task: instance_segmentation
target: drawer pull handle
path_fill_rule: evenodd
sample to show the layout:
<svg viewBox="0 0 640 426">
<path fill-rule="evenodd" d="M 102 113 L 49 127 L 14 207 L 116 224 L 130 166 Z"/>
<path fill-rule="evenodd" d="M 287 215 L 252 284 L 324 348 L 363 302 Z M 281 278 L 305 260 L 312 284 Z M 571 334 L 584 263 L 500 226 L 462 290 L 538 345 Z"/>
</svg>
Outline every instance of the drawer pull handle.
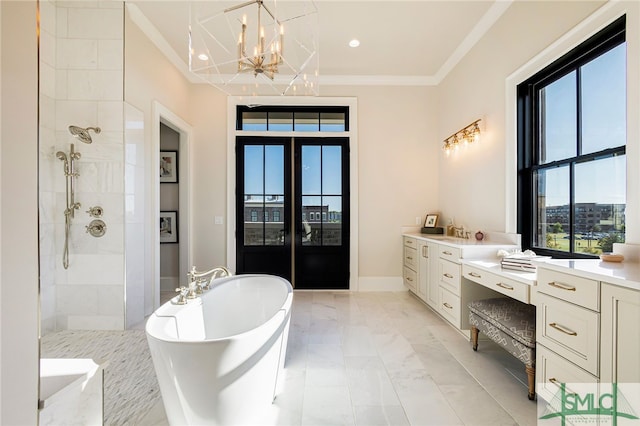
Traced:
<svg viewBox="0 0 640 426">
<path fill-rule="evenodd" d="M 407 256 L 408 261 L 409 260 L 413 260 L 414 259 L 410 256 Z"/>
<path fill-rule="evenodd" d="M 408 280 L 406 281 L 413 282 L 413 279 L 409 277 L 405 278 Z"/>
<path fill-rule="evenodd" d="M 481 278 L 481 275 L 474 272 L 469 272 L 468 275 L 469 275 L 476 278 Z"/>
<path fill-rule="evenodd" d="M 443 276 L 447 278 L 452 279 L 454 278 L 453 275 L 446 273 L 444 273 Z"/>
<path fill-rule="evenodd" d="M 514 290 L 514 287 L 508 285 L 501 282 L 497 283 L 496 282 L 496 286 L 509 290 Z"/>
<path fill-rule="evenodd" d="M 569 291 L 576 291 L 576 287 L 561 283 L 558 283 L 554 281 L 553 282 L 549 282 L 548 285 L 564 290 Z"/>
<path fill-rule="evenodd" d="M 553 384 L 560 388 L 562 387 L 562 385 L 557 379 L 552 377 L 553 378 L 549 378 L 548 381 Z M 571 391 L 571 389 L 565 385 L 565 395 L 576 395 L 576 393 Z"/>
<path fill-rule="evenodd" d="M 445 303 L 442 304 L 448 309 L 454 309 L 452 308 L 454 307 L 449 304 L 445 302 Z"/>
<path fill-rule="evenodd" d="M 442 251 L 442 254 L 449 256 L 453 255 L 453 253 L 448 251 Z"/>
<path fill-rule="evenodd" d="M 559 325 L 556 323 L 550 323 L 549 326 L 568 335 L 575 336 L 577 336 L 577 332 L 571 330 Z"/>
</svg>

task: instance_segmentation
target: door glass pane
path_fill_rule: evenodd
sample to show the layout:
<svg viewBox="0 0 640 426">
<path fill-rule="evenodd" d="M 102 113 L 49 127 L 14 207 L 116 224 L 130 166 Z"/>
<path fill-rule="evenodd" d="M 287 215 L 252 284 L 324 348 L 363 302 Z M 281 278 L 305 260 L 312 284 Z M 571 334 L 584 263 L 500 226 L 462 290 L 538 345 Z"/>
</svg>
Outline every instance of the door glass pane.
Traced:
<svg viewBox="0 0 640 426">
<path fill-rule="evenodd" d="M 283 223 L 284 213 L 284 147 L 280 145 L 246 145 L 245 150 L 245 162 L 244 167 L 245 183 L 244 242 L 245 246 L 268 245 L 283 245 L 285 232 Z"/>
<path fill-rule="evenodd" d="M 544 164 L 561 159 L 577 156 L 577 125 L 576 88 L 576 72 L 574 71 L 539 90 L 539 98 L 540 105 L 539 109 L 540 133 L 540 163 Z"/>
<path fill-rule="evenodd" d="M 263 208 L 264 204 L 264 196 L 255 194 L 249 195 L 245 194 L 244 207 L 244 246 L 260 246 L 264 244 L 264 225 L 263 221 L 264 217 L 264 212 Z"/>
<path fill-rule="evenodd" d="M 284 147 L 280 145 L 281 146 L 265 146 L 265 167 L 264 184 L 266 194 L 284 194 Z"/>
<path fill-rule="evenodd" d="M 319 131 L 319 112 L 295 112 L 294 131 L 300 131 L 315 132 Z"/>
<path fill-rule="evenodd" d="M 264 161 L 264 147 L 261 145 L 246 145 L 244 151 L 244 194 L 258 194 L 262 195 L 264 191 L 263 181 L 264 169 L 263 171 Z"/>
<path fill-rule="evenodd" d="M 341 171 L 342 159 L 342 148 L 339 146 L 322 146 L 322 190 L 323 194 L 337 195 L 341 195 L 342 191 L 342 175 Z"/>
<path fill-rule="evenodd" d="M 582 155 L 626 144 L 626 43 L 618 46 L 581 67 L 582 123 Z"/>
<path fill-rule="evenodd" d="M 302 146 L 302 153 L 301 163 L 302 171 L 302 195 L 319 195 L 321 192 L 321 146 Z"/>
<path fill-rule="evenodd" d="M 302 245 L 321 245 L 322 213 L 322 197 L 318 196 L 302 196 L 302 215 L 307 218 L 305 219 L 302 224 Z"/>
<path fill-rule="evenodd" d="M 339 112 L 341 113 L 320 113 L 320 131 L 331 132 L 341 132 L 345 131 L 345 113 Z"/>
<path fill-rule="evenodd" d="M 569 251 L 570 244 L 569 211 L 570 192 L 569 179 L 569 166 L 537 171 L 536 175 L 537 195 L 537 233 L 535 245 L 561 251 Z"/>
<path fill-rule="evenodd" d="M 612 251 L 612 244 L 616 242 L 624 242 L 626 195 L 626 156 L 622 155 L 603 159 L 576 164 L 575 169 L 575 220 L 574 227 L 576 235 L 575 251 L 584 253 L 595 254 Z"/>
<path fill-rule="evenodd" d="M 323 210 L 322 239 L 323 245 L 340 246 L 342 243 L 342 196 L 324 196 L 322 199 Z"/>
</svg>

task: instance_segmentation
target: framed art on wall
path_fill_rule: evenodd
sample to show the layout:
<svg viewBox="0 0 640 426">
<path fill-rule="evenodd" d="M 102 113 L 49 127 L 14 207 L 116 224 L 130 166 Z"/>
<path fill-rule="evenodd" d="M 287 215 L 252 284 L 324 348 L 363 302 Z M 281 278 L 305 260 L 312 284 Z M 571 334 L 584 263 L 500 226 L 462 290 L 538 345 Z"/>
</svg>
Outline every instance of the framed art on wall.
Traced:
<svg viewBox="0 0 640 426">
<path fill-rule="evenodd" d="M 160 183 L 178 183 L 178 164 L 177 151 L 160 151 Z"/>
<path fill-rule="evenodd" d="M 160 236 L 160 243 L 178 243 L 178 230 L 177 211 L 160 211 L 160 222 L 159 226 Z"/>
</svg>

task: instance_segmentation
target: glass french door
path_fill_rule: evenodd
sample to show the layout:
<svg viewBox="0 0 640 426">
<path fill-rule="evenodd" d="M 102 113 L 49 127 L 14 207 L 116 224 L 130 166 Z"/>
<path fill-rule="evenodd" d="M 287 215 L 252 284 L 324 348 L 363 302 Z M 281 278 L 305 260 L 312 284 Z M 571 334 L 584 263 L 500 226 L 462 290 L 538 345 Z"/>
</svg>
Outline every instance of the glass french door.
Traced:
<svg viewBox="0 0 640 426">
<path fill-rule="evenodd" d="M 348 138 L 288 138 L 266 137 L 238 137 L 236 145 L 236 236 L 237 273 L 267 273 L 281 276 L 291 281 L 298 289 L 349 289 L 349 157 Z"/>
</svg>

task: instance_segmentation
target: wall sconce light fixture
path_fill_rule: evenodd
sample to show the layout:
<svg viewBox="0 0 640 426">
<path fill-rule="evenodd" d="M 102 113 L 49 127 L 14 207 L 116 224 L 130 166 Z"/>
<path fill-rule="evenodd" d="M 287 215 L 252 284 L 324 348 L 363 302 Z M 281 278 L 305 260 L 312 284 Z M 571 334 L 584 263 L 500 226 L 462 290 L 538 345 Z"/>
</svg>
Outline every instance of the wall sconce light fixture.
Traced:
<svg viewBox="0 0 640 426">
<path fill-rule="evenodd" d="M 448 156 L 452 150 L 457 150 L 461 144 L 466 145 L 479 141 L 481 131 L 480 130 L 479 123 L 482 119 L 479 119 L 464 127 L 448 137 L 444 141 L 443 149 Z"/>
</svg>

